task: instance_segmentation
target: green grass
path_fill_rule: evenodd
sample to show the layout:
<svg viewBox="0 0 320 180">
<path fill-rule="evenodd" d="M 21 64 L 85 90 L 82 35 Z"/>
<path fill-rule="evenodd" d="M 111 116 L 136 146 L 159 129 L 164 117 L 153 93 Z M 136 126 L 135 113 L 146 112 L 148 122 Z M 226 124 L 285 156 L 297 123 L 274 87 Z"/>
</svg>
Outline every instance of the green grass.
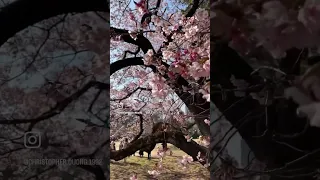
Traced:
<svg viewBox="0 0 320 180">
<path fill-rule="evenodd" d="M 118 161 L 116 162 L 111 160 L 110 167 L 111 172 L 110 176 L 110 180 L 129 180 L 131 176 L 136 172 L 139 180 L 150 180 L 154 178 L 148 174 L 148 170 L 152 170 L 155 166 L 159 159 L 156 154 L 157 148 L 162 145 L 157 143 L 157 147 L 153 150 L 151 154 L 151 160 L 147 160 L 147 153 L 144 153 L 144 157 L 140 158 L 138 153 L 135 154 L 135 156 L 131 156 L 127 158 L 126 163 L 124 163 L 124 160 Z M 179 161 L 185 153 L 171 144 L 168 144 L 168 148 L 170 148 L 173 152 L 172 156 L 167 155 L 163 160 L 163 164 L 164 172 L 155 178 L 158 180 L 210 180 L 210 175 L 207 169 L 197 162 L 192 163 L 187 169 L 183 169 L 178 163 L 178 159 Z M 115 144 L 118 150 L 118 143 Z"/>
</svg>

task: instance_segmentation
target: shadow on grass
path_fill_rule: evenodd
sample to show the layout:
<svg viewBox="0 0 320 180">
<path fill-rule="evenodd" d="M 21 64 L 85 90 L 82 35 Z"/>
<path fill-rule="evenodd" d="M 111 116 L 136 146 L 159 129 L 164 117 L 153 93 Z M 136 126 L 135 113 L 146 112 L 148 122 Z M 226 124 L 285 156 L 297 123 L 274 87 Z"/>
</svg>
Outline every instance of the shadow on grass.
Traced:
<svg viewBox="0 0 320 180">
<path fill-rule="evenodd" d="M 123 159 L 122 162 L 116 161 L 111 161 L 110 164 L 113 164 L 119 166 L 139 166 L 140 164 L 139 163 L 131 162 L 123 162 Z"/>
<path fill-rule="evenodd" d="M 180 179 L 185 179 L 186 177 L 187 176 L 183 173 L 174 171 L 172 172 L 168 172 L 162 175 L 161 174 L 162 178 L 163 178 L 175 180 Z"/>
<path fill-rule="evenodd" d="M 158 176 L 154 177 L 148 174 L 148 170 L 154 170 L 155 166 L 159 161 L 159 157 L 157 156 L 156 149 L 152 152 L 152 156 L 151 160 L 146 159 L 148 154 L 144 153 L 144 157 L 136 156 L 132 156 L 128 157 L 126 163 L 122 160 L 117 162 L 111 161 L 110 166 L 110 180 L 128 180 L 133 174 L 137 174 L 139 180 L 200 180 L 210 180 L 210 175 L 209 171 L 197 162 L 192 163 L 187 169 L 183 169 L 178 162 L 178 161 L 182 159 L 182 156 L 186 155 L 185 153 L 177 148 L 174 148 L 172 145 L 168 146 L 173 152 L 172 156 L 167 155 L 163 160 L 163 169 L 162 173 Z M 156 145 L 161 147 L 161 144 Z"/>
</svg>

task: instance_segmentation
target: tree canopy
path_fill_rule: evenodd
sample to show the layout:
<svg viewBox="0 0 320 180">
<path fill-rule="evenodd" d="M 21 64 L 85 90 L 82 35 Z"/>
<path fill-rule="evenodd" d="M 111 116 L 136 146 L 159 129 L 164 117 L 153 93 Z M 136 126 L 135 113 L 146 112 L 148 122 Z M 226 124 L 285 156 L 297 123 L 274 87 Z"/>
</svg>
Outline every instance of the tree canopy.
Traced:
<svg viewBox="0 0 320 180">
<path fill-rule="evenodd" d="M 189 8 L 186 4 L 173 0 L 166 1 L 156 0 L 142 0 L 137 2 L 127 1 L 112 1 L 111 6 L 111 17 L 110 21 L 111 41 L 110 56 L 111 65 L 110 118 L 110 135 L 116 140 L 129 138 L 130 142 L 126 149 L 111 151 L 110 159 L 117 160 L 123 159 L 149 144 L 167 142 L 173 144 L 191 156 L 181 159 L 180 165 L 186 166 L 190 160 L 201 162 L 205 168 L 209 166 L 209 151 L 208 146 L 210 142 L 209 116 L 210 102 L 210 34 L 209 11 L 200 7 L 203 3 L 197 0 L 192 2 Z M 190 139 L 194 132 L 192 128 L 195 124 L 203 136 L 203 140 L 199 144 Z M 150 170 L 151 174 L 157 175 L 161 174 L 161 160 L 155 169 Z M 151 130 L 160 123 L 165 127 L 155 131 Z"/>
</svg>

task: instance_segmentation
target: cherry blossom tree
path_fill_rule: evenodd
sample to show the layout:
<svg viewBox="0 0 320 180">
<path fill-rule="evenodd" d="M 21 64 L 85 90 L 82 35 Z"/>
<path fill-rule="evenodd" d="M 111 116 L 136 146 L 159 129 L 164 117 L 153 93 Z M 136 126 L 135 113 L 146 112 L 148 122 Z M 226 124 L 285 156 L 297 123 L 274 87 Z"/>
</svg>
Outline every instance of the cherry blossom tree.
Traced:
<svg viewBox="0 0 320 180">
<path fill-rule="evenodd" d="M 120 160 L 153 143 L 171 143 L 188 154 L 180 163 L 184 167 L 192 161 L 199 161 L 205 168 L 209 166 L 208 146 L 210 141 L 209 117 L 210 99 L 210 35 L 209 12 L 199 6 L 204 2 L 196 0 L 192 2 L 192 6 L 184 13 L 180 10 L 188 7 L 179 1 L 149 0 L 139 1 L 111 1 L 111 26 L 110 30 L 111 44 L 110 50 L 111 56 L 110 75 L 111 84 L 110 97 L 110 114 L 111 136 L 115 141 L 129 136 L 131 140 L 126 149 L 111 151 L 110 159 Z M 191 135 L 190 130 L 196 124 L 203 136 L 201 145 L 190 139 Z M 150 175 L 160 175 L 162 165 L 160 160 L 157 168 L 148 171 Z M 184 106 L 188 111 L 184 111 Z"/>
<path fill-rule="evenodd" d="M 104 0 L 82 1 L 74 0 L 60 1 L 17 0 L 15 1 L 5 1 L 0 11 L 1 35 L 0 42 L 1 46 L 0 51 L 0 145 L 0 178 L 5 180 L 14 179 L 18 180 L 45 179 L 92 179 L 102 180 L 109 179 L 108 161 L 109 151 L 109 129 L 108 125 L 109 115 L 109 47 L 108 42 L 109 24 L 109 3 Z"/>
<path fill-rule="evenodd" d="M 223 150 L 218 151 L 212 159 L 213 163 L 220 158 L 220 166 L 213 169 L 212 175 L 224 179 L 240 178 L 249 179 L 257 175 L 267 175 L 269 179 L 275 180 L 292 179 L 298 180 L 319 179 L 319 164 L 318 160 L 320 145 L 318 139 L 320 132 L 318 128 L 313 126 L 317 123 L 310 123 L 309 116 L 298 116 L 296 112 L 298 104 L 283 95 L 286 88 L 300 86 L 295 79 L 304 73 L 305 69 L 319 62 L 319 38 L 318 34 L 319 28 L 319 2 L 310 0 L 293 1 L 281 0 L 263 0 L 259 1 L 241 0 L 220 0 L 211 3 L 211 40 L 212 54 L 211 75 L 214 79 L 211 84 L 211 101 L 215 106 L 216 110 L 221 112 L 223 118 L 211 119 L 211 124 L 216 124 L 225 119 L 231 130 L 223 133 L 230 134 L 234 128 L 247 143 L 255 157 L 260 163 L 259 168 L 252 167 L 239 168 L 235 164 L 223 157 Z M 224 135 L 219 142 L 212 145 L 213 149 L 217 148 L 224 149 L 229 140 Z M 307 92 L 312 91 L 307 88 L 305 92 L 301 92 L 301 96 L 312 97 Z M 314 105 L 303 111 L 315 112 Z M 310 98 L 314 102 L 319 102 L 318 98 Z M 319 78 L 316 72 L 312 77 Z M 212 131 L 212 138 L 216 137 Z"/>
</svg>

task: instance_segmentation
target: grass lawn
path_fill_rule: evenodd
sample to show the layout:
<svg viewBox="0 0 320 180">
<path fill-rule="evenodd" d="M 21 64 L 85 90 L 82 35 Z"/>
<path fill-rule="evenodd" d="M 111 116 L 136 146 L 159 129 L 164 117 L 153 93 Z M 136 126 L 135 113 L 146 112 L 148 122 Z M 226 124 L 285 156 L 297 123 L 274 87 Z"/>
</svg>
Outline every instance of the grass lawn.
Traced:
<svg viewBox="0 0 320 180">
<path fill-rule="evenodd" d="M 135 154 L 135 156 L 128 157 L 126 163 L 122 160 L 117 162 L 113 161 L 110 162 L 110 180 L 129 180 L 134 173 L 138 173 L 138 180 L 150 180 L 154 178 L 148 174 L 147 170 L 152 170 L 155 166 L 159 159 L 156 154 L 157 149 L 156 148 L 162 144 L 157 144 L 157 146 L 152 152 L 151 156 L 151 160 L 147 160 L 147 153 L 144 153 L 144 157 L 140 158 L 138 153 Z M 209 180 L 210 176 L 209 171 L 200 164 L 196 162 L 191 164 L 187 169 L 183 169 L 178 163 L 178 160 L 182 158 L 183 155 L 187 155 L 185 153 L 174 146 L 168 143 L 168 148 L 172 149 L 173 155 L 171 156 L 168 155 L 164 158 L 163 163 L 164 173 L 155 178 L 158 180 Z M 116 144 L 117 150 L 119 145 L 117 142 Z"/>
</svg>

